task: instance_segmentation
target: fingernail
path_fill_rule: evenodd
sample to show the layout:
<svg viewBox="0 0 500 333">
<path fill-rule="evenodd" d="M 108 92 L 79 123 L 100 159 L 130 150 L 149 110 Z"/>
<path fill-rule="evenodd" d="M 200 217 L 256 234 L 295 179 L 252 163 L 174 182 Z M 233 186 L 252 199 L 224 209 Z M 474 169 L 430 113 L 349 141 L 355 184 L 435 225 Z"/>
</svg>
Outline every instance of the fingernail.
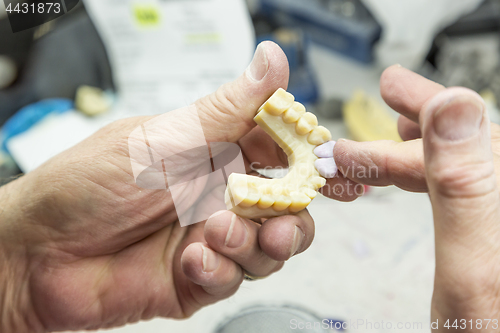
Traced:
<svg viewBox="0 0 500 333">
<path fill-rule="evenodd" d="M 203 272 L 207 273 L 215 271 L 218 267 L 220 263 L 220 257 L 213 251 L 202 245 L 202 266 Z"/>
<path fill-rule="evenodd" d="M 329 141 L 319 146 L 314 149 L 314 154 L 319 158 L 333 158 L 333 150 L 335 146 L 336 142 L 334 141 Z"/>
<path fill-rule="evenodd" d="M 223 214 L 227 212 L 227 210 L 221 210 L 219 211 L 218 211 L 212 214 L 208 219 L 211 219 L 218 216 Z"/>
<path fill-rule="evenodd" d="M 225 239 L 225 246 L 232 248 L 237 248 L 241 246 L 245 243 L 247 235 L 247 231 L 246 227 L 240 217 L 233 215 L 231 219 L 231 223 Z"/>
<path fill-rule="evenodd" d="M 437 135 L 444 139 L 454 141 L 469 138 L 479 132 L 483 117 L 484 109 L 483 104 L 474 98 L 463 97 L 459 97 L 451 100 L 440 107 L 441 108 L 434 113 L 434 127 Z"/>
<path fill-rule="evenodd" d="M 248 68 L 248 74 L 253 80 L 258 81 L 262 80 L 265 76 L 268 70 L 268 60 L 266 54 L 265 46 L 261 42 L 258 46 L 255 52 L 254 57 L 251 63 Z"/>
<path fill-rule="evenodd" d="M 303 241 L 304 235 L 304 233 L 296 226 L 295 225 L 295 230 L 293 243 L 291 252 L 291 256 L 295 255 L 297 252 L 301 247 Z"/>
</svg>

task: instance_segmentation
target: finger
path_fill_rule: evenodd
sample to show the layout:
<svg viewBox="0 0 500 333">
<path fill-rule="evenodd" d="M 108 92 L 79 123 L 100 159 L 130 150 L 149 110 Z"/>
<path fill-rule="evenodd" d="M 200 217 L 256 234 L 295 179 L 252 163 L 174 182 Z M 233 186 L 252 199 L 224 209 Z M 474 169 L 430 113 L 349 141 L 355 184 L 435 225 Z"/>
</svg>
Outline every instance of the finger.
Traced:
<svg viewBox="0 0 500 333">
<path fill-rule="evenodd" d="M 214 251 L 202 243 L 191 243 L 183 252 L 181 258 L 181 266 L 183 271 L 187 278 L 204 289 L 209 295 L 221 298 L 225 298 L 231 295 L 237 290 L 243 279 L 243 273 L 240 267 L 233 261 Z"/>
<path fill-rule="evenodd" d="M 420 126 L 416 123 L 412 121 L 404 116 L 400 116 L 398 120 L 398 131 L 401 137 L 404 141 L 408 141 L 418 139 L 422 137 Z"/>
<path fill-rule="evenodd" d="M 259 107 L 279 88 L 286 88 L 288 83 L 289 71 L 287 58 L 279 46 L 272 42 L 267 41 L 262 43 L 258 46 L 251 64 L 243 74 L 235 81 L 222 86 L 214 93 L 198 100 L 195 104 L 207 142 L 236 142 L 257 125 L 253 120 Z"/>
<path fill-rule="evenodd" d="M 381 76 L 380 85 L 380 89 L 382 97 L 389 106 L 409 119 L 418 123 L 419 119 L 419 113 L 421 109 L 428 100 L 441 91 L 445 89 L 443 86 L 427 79 L 413 72 L 398 65 L 394 65 L 386 69 Z"/>
<path fill-rule="evenodd" d="M 262 250 L 268 256 L 279 261 L 284 261 L 295 255 L 303 252 L 310 246 L 313 240 L 315 231 L 314 221 L 307 210 L 303 210 L 296 215 L 282 216 L 269 219 L 265 221 L 259 231 L 259 243 Z"/>
<path fill-rule="evenodd" d="M 423 126 L 423 138 L 425 155 L 427 180 L 435 219 L 436 239 L 441 247 L 460 240 L 462 255 L 468 255 L 471 249 L 481 248 L 485 244 L 491 243 L 491 237 L 496 241 L 499 229 L 498 225 L 499 215 L 499 194 L 496 181 L 491 144 L 490 125 L 484 102 L 478 94 L 466 88 L 449 88 L 435 96 L 421 114 L 421 122 Z"/>
<path fill-rule="evenodd" d="M 353 180 L 347 178 L 342 172 L 345 172 L 345 169 L 341 170 L 339 169 L 337 174 L 335 177 L 327 179 L 326 185 L 320 189 L 320 193 L 332 199 L 343 202 L 351 202 L 364 195 L 364 186 Z"/>
<path fill-rule="evenodd" d="M 394 185 L 408 191 L 419 192 L 425 192 L 427 188 L 425 176 L 422 141 L 416 140 L 399 143 L 392 141 L 358 142 L 342 139 L 336 143 L 334 150 L 334 157 L 339 171 L 347 178 L 355 182 L 362 184 L 376 186 L 383 186 Z"/>
<path fill-rule="evenodd" d="M 205 238 L 207 242 L 212 249 L 239 264 L 242 268 L 253 276 L 266 276 L 282 268 L 283 262 L 272 259 L 262 250 L 259 244 L 258 234 L 261 226 L 254 222 L 247 219 L 244 219 L 229 211 L 224 211 L 212 215 L 207 221 L 205 228 Z M 286 238 L 288 235 L 281 235 L 280 238 Z"/>
</svg>

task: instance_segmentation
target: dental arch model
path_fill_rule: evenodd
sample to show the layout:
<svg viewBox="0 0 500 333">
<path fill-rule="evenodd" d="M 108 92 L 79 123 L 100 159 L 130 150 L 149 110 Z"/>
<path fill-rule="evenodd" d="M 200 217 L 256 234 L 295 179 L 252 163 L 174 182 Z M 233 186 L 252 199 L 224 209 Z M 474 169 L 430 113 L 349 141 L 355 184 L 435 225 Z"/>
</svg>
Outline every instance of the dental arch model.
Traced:
<svg viewBox="0 0 500 333">
<path fill-rule="evenodd" d="M 273 138 L 288 156 L 289 172 L 283 179 L 269 179 L 234 173 L 229 176 L 225 197 L 227 208 L 243 218 L 266 218 L 297 213 L 305 209 L 316 196 L 318 190 L 326 184 L 326 180 L 320 174 L 315 166 L 315 161 L 319 159 L 314 153 L 315 147 L 331 140 L 331 134 L 325 127 L 319 126 L 315 115 L 306 111 L 303 105 L 294 101 L 294 96 L 280 88 L 270 98 L 259 110 L 254 120 L 261 128 Z"/>
</svg>

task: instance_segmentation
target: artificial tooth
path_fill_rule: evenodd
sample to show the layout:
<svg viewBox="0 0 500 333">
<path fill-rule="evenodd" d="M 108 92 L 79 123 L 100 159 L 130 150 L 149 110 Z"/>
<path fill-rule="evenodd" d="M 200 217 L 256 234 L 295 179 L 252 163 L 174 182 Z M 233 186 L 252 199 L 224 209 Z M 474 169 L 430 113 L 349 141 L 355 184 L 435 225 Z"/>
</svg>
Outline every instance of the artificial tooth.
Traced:
<svg viewBox="0 0 500 333">
<path fill-rule="evenodd" d="M 312 189 L 308 188 L 303 188 L 302 190 L 304 194 L 310 198 L 311 200 L 315 198 L 317 196 L 318 192 Z"/>
<path fill-rule="evenodd" d="M 275 202 L 273 205 L 273 209 L 277 211 L 283 211 L 289 207 L 292 202 L 291 199 L 288 198 L 284 196 L 280 196 Z"/>
<path fill-rule="evenodd" d="M 258 192 L 263 195 L 272 195 L 273 193 L 273 187 L 269 184 L 263 184 L 258 187 Z"/>
<path fill-rule="evenodd" d="M 273 116 L 279 116 L 288 109 L 293 106 L 294 100 L 294 96 L 291 94 L 280 88 L 270 97 L 268 101 L 264 104 L 263 109 Z"/>
<path fill-rule="evenodd" d="M 274 204 L 274 199 L 269 195 L 262 195 L 260 199 L 257 204 L 257 207 L 261 209 L 266 209 L 270 207 Z"/>
<path fill-rule="evenodd" d="M 301 104 L 297 102 L 294 102 L 293 106 L 291 108 L 284 112 L 282 117 L 284 122 L 288 124 L 297 122 L 300 118 L 306 111 L 305 107 Z"/>
<path fill-rule="evenodd" d="M 240 206 L 248 208 L 253 206 L 258 202 L 260 198 L 259 194 L 255 193 L 250 193 L 244 198 L 243 198 L 239 204 Z"/>
<path fill-rule="evenodd" d="M 332 158 L 334 157 L 333 152 L 336 142 L 334 141 L 330 141 L 326 143 L 319 146 L 314 149 L 314 154 L 319 158 Z"/>
<path fill-rule="evenodd" d="M 335 158 L 321 158 L 315 161 L 315 166 L 317 170 L 320 174 L 323 177 L 328 179 L 333 178 L 337 175 L 338 171 L 338 168 L 334 159 Z"/>
<path fill-rule="evenodd" d="M 318 176 L 313 177 L 309 178 L 308 183 L 315 187 L 317 189 L 318 189 L 326 185 L 326 179 L 323 178 Z"/>
<path fill-rule="evenodd" d="M 291 201 L 292 201 L 289 207 L 289 212 L 294 213 L 301 211 L 307 207 L 311 201 L 311 198 L 304 194 L 299 192 L 295 192 L 291 194 Z"/>
<path fill-rule="evenodd" d="M 319 127 L 314 128 L 311 133 L 310 133 L 308 138 L 308 142 L 313 145 L 320 145 L 331 140 L 331 134 L 329 130 L 322 126 L 317 126 Z"/>
<path fill-rule="evenodd" d="M 314 114 L 307 112 L 299 119 L 296 125 L 296 130 L 297 134 L 302 135 L 308 134 L 309 133 L 318 125 L 318 121 L 316 116 Z"/>
</svg>

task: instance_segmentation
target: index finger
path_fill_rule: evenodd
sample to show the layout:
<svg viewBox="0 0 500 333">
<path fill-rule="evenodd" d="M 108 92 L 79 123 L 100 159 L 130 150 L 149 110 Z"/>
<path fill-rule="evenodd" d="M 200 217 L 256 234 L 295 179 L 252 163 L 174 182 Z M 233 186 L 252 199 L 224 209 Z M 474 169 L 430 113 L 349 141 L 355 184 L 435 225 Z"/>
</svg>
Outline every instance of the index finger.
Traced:
<svg viewBox="0 0 500 333">
<path fill-rule="evenodd" d="M 380 91 L 383 99 L 391 108 L 408 118 L 417 123 L 419 122 L 419 113 L 423 106 L 434 96 L 441 91 L 445 89 L 445 87 L 424 77 L 398 65 L 393 65 L 385 70 L 381 76 L 380 85 Z"/>
</svg>

